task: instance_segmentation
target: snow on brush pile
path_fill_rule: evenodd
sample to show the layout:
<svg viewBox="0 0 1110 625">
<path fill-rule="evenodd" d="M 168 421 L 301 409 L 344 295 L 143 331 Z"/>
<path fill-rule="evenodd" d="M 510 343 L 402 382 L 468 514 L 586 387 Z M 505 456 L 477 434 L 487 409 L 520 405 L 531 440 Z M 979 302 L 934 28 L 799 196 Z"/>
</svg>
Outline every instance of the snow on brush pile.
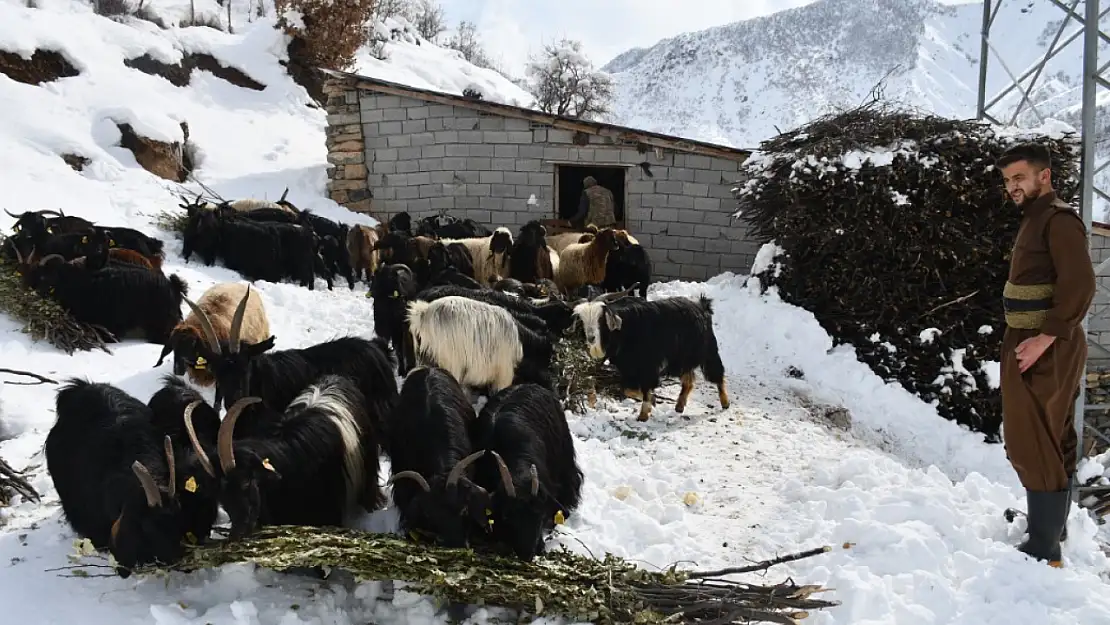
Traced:
<svg viewBox="0 0 1110 625">
<path fill-rule="evenodd" d="M 1018 141 L 1047 139 L 1054 154 L 1056 189 L 1065 200 L 1073 196 L 1078 184 L 1078 143 L 1068 127 L 1055 122 L 1023 133 L 1001 132 L 983 124 L 915 115 L 876 104 L 824 117 L 761 144 L 761 154 L 745 163 L 750 180 L 736 190 L 741 210 L 736 214 L 751 225 L 755 238 L 765 243 L 753 272 L 764 288 L 774 287 L 786 301 L 811 311 L 838 343 L 850 343 L 877 374 L 936 406 L 940 414 L 998 441 L 1001 418 L 998 354 L 1003 318 L 1000 292 L 1008 271 L 1008 257 L 1020 219 L 1016 207 L 1005 196 L 994 163 L 1004 150 Z"/>
</svg>

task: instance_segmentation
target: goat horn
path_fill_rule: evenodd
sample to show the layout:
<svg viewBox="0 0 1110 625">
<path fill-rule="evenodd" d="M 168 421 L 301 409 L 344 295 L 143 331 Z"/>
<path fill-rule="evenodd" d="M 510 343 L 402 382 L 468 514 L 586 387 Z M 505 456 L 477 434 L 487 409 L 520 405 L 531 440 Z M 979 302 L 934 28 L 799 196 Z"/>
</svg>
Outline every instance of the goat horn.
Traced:
<svg viewBox="0 0 1110 625">
<path fill-rule="evenodd" d="M 164 449 L 166 457 L 168 469 L 168 494 L 170 499 L 174 498 L 176 494 L 176 479 L 175 458 L 173 449 L 172 438 L 167 434 L 164 439 Z"/>
<path fill-rule="evenodd" d="M 218 434 L 218 456 L 224 473 L 229 472 L 235 468 L 235 463 L 232 443 L 234 426 L 241 412 L 248 406 L 263 401 L 258 397 L 246 397 L 239 400 L 230 407 L 221 424 Z"/>
<path fill-rule="evenodd" d="M 39 266 L 43 266 L 49 260 L 56 257 L 60 259 L 65 263 L 65 258 L 59 254 L 50 254 L 39 260 Z"/>
<path fill-rule="evenodd" d="M 207 473 L 213 478 L 217 477 L 209 458 L 201 446 L 194 427 L 192 419 L 192 415 L 194 411 L 204 400 L 197 400 L 186 406 L 183 417 L 187 433 L 202 466 Z"/>
<path fill-rule="evenodd" d="M 387 485 L 391 485 L 400 479 L 407 478 L 417 482 L 425 492 L 431 492 L 430 486 L 424 477 L 415 471 L 408 470 L 399 472 L 393 475 L 387 483 Z"/>
<path fill-rule="evenodd" d="M 19 250 L 18 246 L 12 241 L 12 247 L 16 255 L 17 259 L 17 263 L 21 265 L 25 264 L 25 260 Z"/>
<path fill-rule="evenodd" d="M 38 212 L 43 215 L 53 214 L 61 217 L 65 216 L 62 212 L 55 210 L 49 209 L 45 209 Z"/>
<path fill-rule="evenodd" d="M 594 298 L 591 302 L 610 302 L 631 295 L 639 285 L 638 282 L 627 289 L 612 293 L 604 293 Z"/>
<path fill-rule="evenodd" d="M 149 508 L 158 507 L 162 506 L 161 494 L 152 477 L 147 469 L 140 461 L 135 460 L 132 465 L 132 469 L 141 484 L 145 494 Z"/>
<path fill-rule="evenodd" d="M 278 201 L 281 202 L 281 201 L 285 201 L 289 191 L 289 187 L 286 187 L 283 193 Z"/>
<path fill-rule="evenodd" d="M 471 454 L 458 462 L 448 475 L 446 482 L 447 487 L 454 487 L 462 476 L 463 473 L 469 465 L 476 461 L 486 453 L 485 449 Z"/>
<path fill-rule="evenodd" d="M 209 318 L 205 312 L 195 303 L 188 298 L 183 296 L 183 299 L 197 316 L 200 322 L 207 341 L 212 351 L 217 354 L 221 352 L 218 338 Z"/>
<path fill-rule="evenodd" d="M 238 353 L 240 347 L 239 342 L 240 333 L 250 293 L 250 286 L 248 285 L 246 294 L 235 311 L 231 324 L 229 334 L 229 352 L 233 354 Z"/>
<path fill-rule="evenodd" d="M 530 467 L 531 489 L 531 493 L 533 497 L 537 496 L 539 491 L 539 484 L 537 466 L 533 463 Z"/>
<path fill-rule="evenodd" d="M 18 219 L 22 216 L 21 215 L 17 215 L 12 213 L 7 209 L 4 209 L 7 214 L 12 217 Z"/>
<path fill-rule="evenodd" d="M 511 474 L 507 466 L 500 455 L 495 451 L 490 451 L 497 463 L 500 476 L 507 493 L 510 498 L 516 498 L 516 493 Z"/>
</svg>

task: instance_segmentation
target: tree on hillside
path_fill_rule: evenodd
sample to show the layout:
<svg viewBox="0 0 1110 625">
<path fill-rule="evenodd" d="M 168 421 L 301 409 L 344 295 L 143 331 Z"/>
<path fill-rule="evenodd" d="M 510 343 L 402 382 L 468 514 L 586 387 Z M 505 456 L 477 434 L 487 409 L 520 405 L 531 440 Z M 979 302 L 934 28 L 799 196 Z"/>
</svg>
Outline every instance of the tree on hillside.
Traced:
<svg viewBox="0 0 1110 625">
<path fill-rule="evenodd" d="M 434 42 L 447 29 L 444 10 L 437 0 L 417 0 L 415 5 L 414 18 L 412 22 L 417 31 L 424 39 Z"/>
<path fill-rule="evenodd" d="M 539 109 L 552 114 L 587 119 L 595 119 L 609 113 L 613 93 L 613 81 L 607 73 L 595 70 L 592 64 L 582 51 L 581 41 L 562 39 L 553 44 L 545 45 L 542 53 L 537 57 L 530 58 L 526 68 L 528 90 L 536 98 Z"/>
<path fill-rule="evenodd" d="M 459 23 L 450 39 L 445 43 L 446 47 L 460 52 L 465 60 L 476 66 L 493 70 L 493 64 L 485 50 L 478 35 L 476 25 L 472 22 L 463 20 Z"/>
</svg>

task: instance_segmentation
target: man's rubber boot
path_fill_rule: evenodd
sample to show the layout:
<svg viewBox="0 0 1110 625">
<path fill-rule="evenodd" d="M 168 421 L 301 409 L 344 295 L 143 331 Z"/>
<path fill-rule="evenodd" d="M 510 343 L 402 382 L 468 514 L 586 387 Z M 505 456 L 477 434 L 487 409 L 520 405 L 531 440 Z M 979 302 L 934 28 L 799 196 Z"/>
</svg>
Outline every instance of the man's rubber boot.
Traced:
<svg viewBox="0 0 1110 625">
<path fill-rule="evenodd" d="M 1040 561 L 1046 561 L 1051 566 L 1058 568 L 1062 567 L 1062 559 L 1060 541 L 1061 534 L 1068 510 L 1064 503 L 1069 500 L 1070 490 L 1066 490 L 1044 492 L 1036 491 L 1027 491 L 1028 512 L 1027 516 L 1028 526 L 1028 538 L 1018 546 L 1018 550 Z"/>
<path fill-rule="evenodd" d="M 1067 539 L 1067 522 L 1070 512 L 1072 495 L 1075 487 L 1075 474 L 1069 477 L 1068 488 L 1068 496 L 1064 502 L 1065 509 L 1064 516 L 1064 523 L 1062 528 L 1060 541 L 1064 543 Z"/>
</svg>

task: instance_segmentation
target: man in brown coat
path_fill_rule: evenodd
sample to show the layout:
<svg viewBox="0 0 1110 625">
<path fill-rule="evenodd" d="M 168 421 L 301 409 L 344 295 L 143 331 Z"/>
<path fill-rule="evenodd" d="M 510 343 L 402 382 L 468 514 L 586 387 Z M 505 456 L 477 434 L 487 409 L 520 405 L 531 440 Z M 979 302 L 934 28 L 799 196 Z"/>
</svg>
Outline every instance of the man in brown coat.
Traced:
<svg viewBox="0 0 1110 625">
<path fill-rule="evenodd" d="M 1017 549 L 1056 568 L 1062 565 L 1060 544 L 1070 505 L 1070 485 L 1076 469 L 1078 442 L 1074 427 L 1075 407 L 1087 355 L 1086 335 L 1081 325 L 1095 294 L 1095 279 L 1084 222 L 1070 206 L 1058 198 L 1052 186 L 1050 153 L 1044 146 L 1026 143 L 1009 149 L 997 162 L 1004 178 L 1006 190 L 1023 213 L 1011 254 L 1009 275 L 1003 294 L 1006 322 L 1001 351 L 1003 426 L 1007 455 L 1027 493 L 1028 537 Z"/>
<path fill-rule="evenodd" d="M 580 200 L 578 212 L 569 220 L 578 227 L 582 228 L 591 224 L 600 229 L 615 227 L 616 222 L 614 197 L 611 191 L 603 186 L 599 185 L 593 176 L 586 176 L 583 181 L 584 189 Z"/>
</svg>

